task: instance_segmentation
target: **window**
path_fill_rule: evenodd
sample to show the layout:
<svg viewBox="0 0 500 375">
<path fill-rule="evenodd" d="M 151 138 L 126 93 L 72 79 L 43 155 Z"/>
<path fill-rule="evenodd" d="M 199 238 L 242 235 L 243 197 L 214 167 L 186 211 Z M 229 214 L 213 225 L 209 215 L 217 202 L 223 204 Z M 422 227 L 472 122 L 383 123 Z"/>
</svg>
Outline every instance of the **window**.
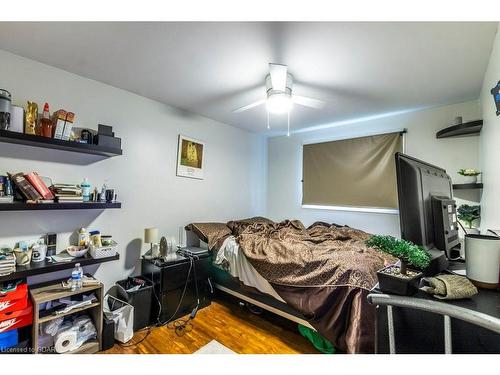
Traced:
<svg viewBox="0 0 500 375">
<path fill-rule="evenodd" d="M 397 189 L 394 153 L 402 151 L 402 132 L 311 144 L 303 145 L 303 205 L 326 206 L 361 208 L 392 209 L 397 208 Z"/>
</svg>

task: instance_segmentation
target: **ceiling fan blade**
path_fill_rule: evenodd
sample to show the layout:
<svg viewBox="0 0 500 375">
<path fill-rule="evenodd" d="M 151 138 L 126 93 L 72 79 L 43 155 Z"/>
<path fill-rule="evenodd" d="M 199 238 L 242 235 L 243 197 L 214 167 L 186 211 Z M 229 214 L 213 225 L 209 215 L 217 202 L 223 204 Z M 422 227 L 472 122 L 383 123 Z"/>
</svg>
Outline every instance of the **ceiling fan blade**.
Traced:
<svg viewBox="0 0 500 375">
<path fill-rule="evenodd" d="M 325 102 L 320 100 L 302 96 L 297 95 L 293 95 L 292 98 L 293 102 L 297 104 L 313 108 L 320 109 L 324 107 L 325 106 Z"/>
<path fill-rule="evenodd" d="M 265 103 L 265 100 L 263 99 L 252 103 L 238 108 L 232 111 L 234 113 L 239 113 L 250 109 L 263 104 Z"/>
<path fill-rule="evenodd" d="M 271 81 L 273 90 L 285 91 L 286 87 L 287 79 L 287 67 L 286 65 L 269 63 L 269 65 Z"/>
</svg>

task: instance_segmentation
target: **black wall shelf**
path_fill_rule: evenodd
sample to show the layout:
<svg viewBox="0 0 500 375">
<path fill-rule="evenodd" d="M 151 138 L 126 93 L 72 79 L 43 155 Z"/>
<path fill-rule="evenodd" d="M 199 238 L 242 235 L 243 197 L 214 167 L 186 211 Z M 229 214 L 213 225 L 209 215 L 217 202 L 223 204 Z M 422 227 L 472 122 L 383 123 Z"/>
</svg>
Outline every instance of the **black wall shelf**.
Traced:
<svg viewBox="0 0 500 375">
<path fill-rule="evenodd" d="M 16 271 L 8 275 L 2 276 L 0 278 L 0 282 L 24 278 L 32 276 L 74 268 L 75 264 L 79 262 L 82 267 L 92 265 L 113 261 L 119 259 L 119 253 L 111 257 L 102 258 L 96 259 L 87 254 L 84 257 L 75 258 L 68 262 L 51 263 L 46 260 L 37 263 L 33 262 L 25 266 L 16 266 Z"/>
<path fill-rule="evenodd" d="M 463 184 L 453 184 L 453 189 L 457 190 L 464 189 L 482 189 L 483 187 L 483 183 L 467 183 Z"/>
<path fill-rule="evenodd" d="M 93 209 L 114 209 L 121 208 L 121 203 L 119 202 L 112 203 L 90 202 L 86 202 L 70 203 L 66 202 L 60 203 L 35 203 L 17 202 L 12 203 L 0 203 L 0 211 L 22 211 L 45 210 L 70 210 Z"/>
<path fill-rule="evenodd" d="M 448 138 L 453 137 L 466 136 L 479 135 L 483 125 L 483 120 L 477 120 L 469 122 L 451 126 L 441 130 L 436 133 L 436 138 Z"/>
<path fill-rule="evenodd" d="M 110 157 L 122 155 L 122 150 L 91 144 L 87 144 L 71 141 L 62 140 L 49 138 L 21 133 L 13 132 L 6 130 L 0 130 L 0 142 L 16 144 L 44 148 L 53 149 L 79 153 Z"/>
</svg>

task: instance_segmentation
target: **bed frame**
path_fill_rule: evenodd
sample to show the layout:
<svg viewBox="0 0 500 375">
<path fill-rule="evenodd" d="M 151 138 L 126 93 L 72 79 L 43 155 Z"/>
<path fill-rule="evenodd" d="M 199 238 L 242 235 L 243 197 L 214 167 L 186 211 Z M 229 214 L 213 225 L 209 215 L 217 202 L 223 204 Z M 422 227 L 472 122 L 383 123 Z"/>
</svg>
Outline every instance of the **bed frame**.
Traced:
<svg viewBox="0 0 500 375">
<path fill-rule="evenodd" d="M 214 287 L 219 291 L 228 294 L 241 300 L 254 305 L 289 320 L 315 330 L 303 315 L 293 309 L 287 304 L 276 299 L 269 295 L 260 292 L 254 288 L 242 287 L 239 281 L 234 278 L 228 273 L 217 267 L 212 266 L 211 272 L 211 276 L 214 282 Z M 207 244 L 201 241 L 192 231 L 185 230 L 187 247 L 195 247 L 207 249 Z"/>
<path fill-rule="evenodd" d="M 239 281 L 234 278 L 228 273 L 215 266 L 212 266 L 212 277 L 214 281 L 214 285 L 217 290 L 259 307 L 284 318 L 308 327 L 308 328 L 315 329 L 307 321 L 305 317 L 286 304 L 266 294 L 260 292 L 254 288 L 242 287 Z"/>
</svg>

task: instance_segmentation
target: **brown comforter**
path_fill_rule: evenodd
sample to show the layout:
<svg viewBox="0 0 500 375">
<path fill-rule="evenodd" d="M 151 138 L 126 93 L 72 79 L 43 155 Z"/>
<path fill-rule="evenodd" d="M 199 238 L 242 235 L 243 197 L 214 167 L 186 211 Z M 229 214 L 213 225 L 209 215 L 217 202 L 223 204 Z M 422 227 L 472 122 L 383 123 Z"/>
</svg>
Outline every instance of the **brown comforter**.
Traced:
<svg viewBox="0 0 500 375">
<path fill-rule="evenodd" d="M 374 307 L 368 304 L 366 297 L 377 281 L 376 272 L 384 266 L 395 262 L 395 258 L 365 246 L 365 241 L 371 236 L 360 230 L 317 222 L 306 229 L 300 221 L 285 221 L 280 223 L 266 222 L 258 222 L 238 228 L 237 240 L 244 254 L 261 276 L 268 280 L 276 291 L 287 303 L 305 316 L 313 326 L 337 348 L 348 353 L 374 353 L 374 332 L 375 312 Z"/>
</svg>

